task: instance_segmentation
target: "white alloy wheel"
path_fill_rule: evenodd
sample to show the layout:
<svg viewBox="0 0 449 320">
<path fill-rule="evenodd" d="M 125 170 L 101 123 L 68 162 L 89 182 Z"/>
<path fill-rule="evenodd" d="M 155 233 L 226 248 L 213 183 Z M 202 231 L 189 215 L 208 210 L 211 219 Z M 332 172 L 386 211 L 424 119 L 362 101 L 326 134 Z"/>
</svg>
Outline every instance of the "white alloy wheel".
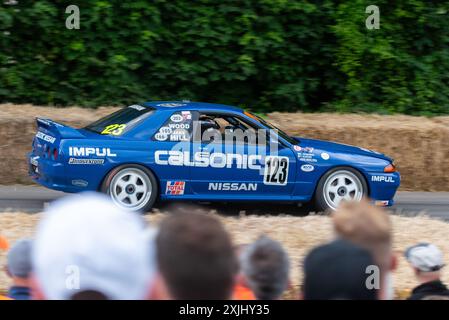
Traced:
<svg viewBox="0 0 449 320">
<path fill-rule="evenodd" d="M 114 202 L 121 207 L 132 210 L 139 210 L 145 207 L 151 197 L 153 190 L 152 182 L 146 173 L 137 168 L 124 168 L 115 175 L 110 183 L 108 192 Z"/>
<path fill-rule="evenodd" d="M 323 197 L 328 207 L 334 210 L 337 208 L 341 201 L 345 200 L 348 201 L 360 201 L 364 195 L 364 190 L 363 185 L 359 177 L 352 172 L 345 170 L 339 170 L 334 172 L 328 176 L 324 183 L 323 192 Z"/>
</svg>

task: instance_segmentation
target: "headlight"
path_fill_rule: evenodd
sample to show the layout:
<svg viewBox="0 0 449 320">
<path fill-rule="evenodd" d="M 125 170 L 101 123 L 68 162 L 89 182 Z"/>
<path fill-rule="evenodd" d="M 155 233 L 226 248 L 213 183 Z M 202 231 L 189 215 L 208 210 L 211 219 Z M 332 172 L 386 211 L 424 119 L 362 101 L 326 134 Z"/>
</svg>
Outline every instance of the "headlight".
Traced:
<svg viewBox="0 0 449 320">
<path fill-rule="evenodd" d="M 394 163 L 392 163 L 388 165 L 384 168 L 384 172 L 387 173 L 391 173 L 396 172 L 396 165 L 395 167 Z"/>
</svg>

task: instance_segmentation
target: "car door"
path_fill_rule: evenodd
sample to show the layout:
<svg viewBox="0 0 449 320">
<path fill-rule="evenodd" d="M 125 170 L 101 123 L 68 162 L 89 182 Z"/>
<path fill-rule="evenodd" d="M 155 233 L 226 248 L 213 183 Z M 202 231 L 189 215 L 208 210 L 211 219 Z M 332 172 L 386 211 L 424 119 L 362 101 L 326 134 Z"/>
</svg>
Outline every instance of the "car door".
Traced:
<svg viewBox="0 0 449 320">
<path fill-rule="evenodd" d="M 265 151 L 266 155 L 263 160 L 264 164 L 263 181 L 263 193 L 270 196 L 287 197 L 291 196 L 295 186 L 296 180 L 297 161 L 294 152 L 276 137 L 275 140 L 267 144 Z"/>
<path fill-rule="evenodd" d="M 190 171 L 192 189 L 195 194 L 218 199 L 249 199 L 264 196 L 288 196 L 292 193 L 295 176 L 294 172 L 296 161 L 292 151 L 288 148 L 276 148 L 276 154 L 270 154 L 273 148 L 265 142 L 261 143 L 247 139 L 227 139 L 228 135 L 223 136 L 223 130 L 217 135 L 217 139 L 210 140 L 204 136 L 200 119 L 196 125 L 192 147 L 192 161 L 197 164 L 192 166 Z M 233 114 L 223 114 L 210 112 L 198 114 L 198 119 L 205 115 L 215 117 L 223 117 L 249 129 L 257 131 L 259 128 L 249 123 L 241 116 Z"/>
<path fill-rule="evenodd" d="M 159 128 L 153 136 L 152 139 L 156 146 L 154 150 L 154 162 L 160 181 L 161 195 L 163 198 L 168 197 L 176 197 L 191 194 L 192 192 L 191 186 L 188 182 L 190 179 L 190 166 L 189 155 L 191 147 L 192 125 L 193 119 L 191 111 L 186 110 L 184 111 L 175 111 L 170 113 L 167 119 Z"/>
</svg>

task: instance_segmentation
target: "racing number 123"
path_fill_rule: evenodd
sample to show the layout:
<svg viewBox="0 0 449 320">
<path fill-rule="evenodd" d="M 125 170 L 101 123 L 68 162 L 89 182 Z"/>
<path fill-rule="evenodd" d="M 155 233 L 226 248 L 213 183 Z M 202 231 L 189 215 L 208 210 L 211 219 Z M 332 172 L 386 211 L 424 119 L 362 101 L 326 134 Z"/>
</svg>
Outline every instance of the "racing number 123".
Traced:
<svg viewBox="0 0 449 320">
<path fill-rule="evenodd" d="M 118 135 L 122 134 L 122 133 L 126 126 L 126 124 L 112 124 L 107 126 L 106 126 L 102 132 L 100 133 L 103 134 L 107 134 Z"/>
<path fill-rule="evenodd" d="M 282 157 L 270 156 L 266 158 L 265 163 L 265 167 L 264 184 L 270 185 L 284 185 L 287 183 L 288 169 L 289 162 L 287 157 Z"/>
</svg>

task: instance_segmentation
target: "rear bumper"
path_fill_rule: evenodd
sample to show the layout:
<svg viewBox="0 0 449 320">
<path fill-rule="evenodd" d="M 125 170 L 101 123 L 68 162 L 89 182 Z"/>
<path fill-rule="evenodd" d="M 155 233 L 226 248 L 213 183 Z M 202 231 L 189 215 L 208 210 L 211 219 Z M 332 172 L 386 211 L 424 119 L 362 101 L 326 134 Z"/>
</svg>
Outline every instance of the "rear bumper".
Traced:
<svg viewBox="0 0 449 320">
<path fill-rule="evenodd" d="M 32 180 L 41 185 L 50 189 L 66 192 L 78 192 L 83 190 L 79 188 L 68 184 L 67 183 L 67 179 L 65 169 L 63 164 L 59 162 L 52 160 L 43 158 L 35 155 L 32 152 L 28 154 L 28 173 Z"/>
</svg>

